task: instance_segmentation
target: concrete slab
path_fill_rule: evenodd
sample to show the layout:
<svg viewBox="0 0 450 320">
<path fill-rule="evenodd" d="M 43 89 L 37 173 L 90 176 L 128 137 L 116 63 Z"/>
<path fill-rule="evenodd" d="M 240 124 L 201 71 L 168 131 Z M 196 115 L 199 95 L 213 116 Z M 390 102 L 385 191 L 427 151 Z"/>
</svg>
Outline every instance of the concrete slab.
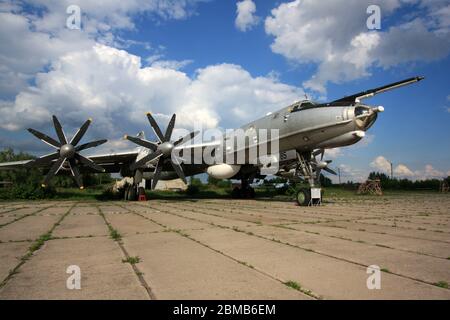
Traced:
<svg viewBox="0 0 450 320">
<path fill-rule="evenodd" d="M 450 260 L 443 259 L 391 249 L 378 246 L 338 239 L 324 237 L 320 235 L 302 233 L 296 230 L 282 229 L 269 226 L 263 226 L 244 229 L 271 239 L 274 238 L 284 242 L 300 246 L 313 251 L 365 266 L 373 265 L 377 265 L 388 270 L 393 273 L 431 283 L 435 283 L 442 281 L 450 282 Z"/>
<path fill-rule="evenodd" d="M 252 269 L 228 258 L 178 234 L 171 232 L 160 233 L 130 236 L 124 239 L 124 244 L 130 255 L 140 257 L 142 261 L 137 266 L 144 274 L 145 279 L 158 299 L 309 299 L 310 297 L 287 287 L 283 284 Z"/>
<path fill-rule="evenodd" d="M 375 233 L 369 232 L 363 229 L 359 230 L 349 230 L 341 228 L 331 227 L 318 225 L 300 224 L 289 224 L 287 227 L 310 233 L 318 233 L 323 236 L 339 237 L 358 242 L 366 242 L 375 245 L 377 244 L 387 246 L 392 248 L 430 255 L 437 257 L 444 258 L 450 257 L 450 246 L 448 243 L 433 241 L 422 239 L 407 238 L 399 236 Z"/>
<path fill-rule="evenodd" d="M 108 222 L 116 229 L 117 229 L 122 236 L 147 232 L 163 231 L 164 228 L 153 222 L 133 213 L 105 213 L 105 216 Z"/>
<path fill-rule="evenodd" d="M 158 223 L 168 228 L 182 230 L 187 229 L 206 228 L 210 227 L 210 224 L 200 222 L 177 216 L 170 214 L 154 209 L 148 208 L 144 208 L 140 206 L 130 206 L 129 209 L 134 211 L 144 216 L 149 218 Z"/>
<path fill-rule="evenodd" d="M 179 207 L 157 206 L 152 205 L 152 208 L 168 213 L 173 214 L 190 219 L 197 221 L 221 226 L 232 227 L 242 227 L 250 225 L 255 225 L 255 223 L 244 221 L 233 220 L 210 214 L 206 214 L 201 212 L 197 212 L 187 208 L 185 208 L 180 205 Z"/>
<path fill-rule="evenodd" d="M 375 225 L 362 223 L 352 222 L 331 222 L 329 223 L 322 223 L 319 225 L 330 226 L 335 226 L 348 229 L 349 230 L 363 230 L 376 233 L 412 238 L 445 242 L 450 244 L 450 234 L 446 233 L 415 229 L 410 229 L 398 228 L 389 226 Z"/>
<path fill-rule="evenodd" d="M 22 266 L 19 271 L 0 291 L 0 299 L 138 299 L 149 299 L 147 292 L 138 280 L 130 265 L 120 262 L 124 257 L 117 243 L 107 238 L 85 238 L 83 239 L 63 239 L 47 241 L 43 247 L 33 255 L 33 257 Z M 66 282 L 70 274 L 65 273 L 69 265 L 79 265 L 81 272 L 81 290 L 67 290 Z"/>
<path fill-rule="evenodd" d="M 53 237 L 66 237 L 89 236 L 97 236 L 108 235 L 109 231 L 105 223 L 103 218 L 99 215 L 87 214 L 70 214 L 62 221 L 61 225 L 56 228 L 53 233 Z"/>
<path fill-rule="evenodd" d="M 16 267 L 19 263 L 22 256 L 26 254 L 31 243 L 27 242 L 10 242 L 8 243 L 0 243 L 0 283 L 7 277 L 10 271 Z"/>
<path fill-rule="evenodd" d="M 338 299 L 450 299 L 450 290 L 443 289 L 394 275 L 382 273 L 382 290 L 368 290 L 366 284 L 368 275 L 365 267 L 282 244 L 248 235 L 244 233 L 216 228 L 218 229 L 194 230 L 188 232 L 191 237 L 211 247 L 235 258 L 253 265 L 255 268 L 283 281 L 296 281 L 303 287 L 325 298 Z M 251 229 L 266 228 L 264 227 L 255 227 Z"/>
<path fill-rule="evenodd" d="M 60 218 L 59 214 L 52 216 L 29 216 L 22 219 L 13 223 L 0 228 L 0 241 L 6 242 L 7 241 L 12 240 L 16 241 L 21 240 L 34 240 L 51 229 L 51 228 Z"/>
</svg>

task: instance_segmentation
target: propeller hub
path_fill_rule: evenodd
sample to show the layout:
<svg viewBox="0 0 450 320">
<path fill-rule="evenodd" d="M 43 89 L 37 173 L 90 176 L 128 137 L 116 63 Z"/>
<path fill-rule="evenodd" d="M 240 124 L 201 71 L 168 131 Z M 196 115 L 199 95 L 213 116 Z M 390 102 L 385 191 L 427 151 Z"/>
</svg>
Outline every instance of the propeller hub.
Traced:
<svg viewBox="0 0 450 320">
<path fill-rule="evenodd" d="M 158 146 L 158 148 L 162 153 L 165 156 L 169 156 L 171 154 L 172 150 L 174 147 L 173 143 L 169 142 L 164 142 Z"/>
<path fill-rule="evenodd" d="M 69 144 L 66 144 L 62 146 L 59 152 L 61 157 L 68 158 L 70 159 L 71 158 L 75 155 L 75 149 L 73 145 Z"/>
</svg>

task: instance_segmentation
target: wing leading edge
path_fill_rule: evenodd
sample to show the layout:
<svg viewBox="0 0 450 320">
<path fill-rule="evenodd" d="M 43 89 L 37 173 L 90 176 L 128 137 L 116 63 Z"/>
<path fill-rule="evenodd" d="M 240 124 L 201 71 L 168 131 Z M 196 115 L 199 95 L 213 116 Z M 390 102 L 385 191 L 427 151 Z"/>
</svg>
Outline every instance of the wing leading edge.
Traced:
<svg viewBox="0 0 450 320">
<path fill-rule="evenodd" d="M 381 93 L 401 87 L 407 85 L 420 81 L 425 78 L 421 76 L 418 76 L 410 78 L 404 80 L 392 83 L 387 85 L 372 89 L 364 91 L 327 103 L 325 105 L 346 105 L 355 103 L 359 102 L 363 99 L 371 97 L 377 94 Z"/>
</svg>

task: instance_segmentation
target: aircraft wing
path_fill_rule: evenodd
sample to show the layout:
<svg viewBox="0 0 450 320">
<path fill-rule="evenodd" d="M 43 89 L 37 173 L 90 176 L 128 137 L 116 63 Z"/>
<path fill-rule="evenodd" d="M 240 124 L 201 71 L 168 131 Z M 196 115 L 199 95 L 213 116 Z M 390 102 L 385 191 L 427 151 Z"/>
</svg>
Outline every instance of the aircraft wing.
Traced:
<svg viewBox="0 0 450 320">
<path fill-rule="evenodd" d="M 86 156 L 91 160 L 98 164 L 104 168 L 106 172 L 118 172 L 123 164 L 129 164 L 133 162 L 136 158 L 139 152 L 135 151 L 131 151 L 129 152 L 125 152 L 105 154 Z M 12 170 L 26 168 L 34 160 L 23 160 L 21 161 L 16 161 L 0 163 L 0 170 Z M 55 160 L 50 162 L 43 164 L 37 166 L 44 169 L 49 169 Z M 83 166 L 84 167 L 79 168 L 83 171 L 96 172 L 89 169 Z"/>
<path fill-rule="evenodd" d="M 424 79 L 424 77 L 417 76 L 393 83 L 380 87 L 364 91 L 327 103 L 325 105 L 346 105 L 355 103 L 360 101 L 363 99 L 368 98 L 380 93 L 414 83 L 420 81 Z"/>
<path fill-rule="evenodd" d="M 16 161 L 0 163 L 0 170 L 11 170 L 25 168 L 27 164 L 33 161 L 34 160 L 22 160 L 20 161 Z"/>
</svg>

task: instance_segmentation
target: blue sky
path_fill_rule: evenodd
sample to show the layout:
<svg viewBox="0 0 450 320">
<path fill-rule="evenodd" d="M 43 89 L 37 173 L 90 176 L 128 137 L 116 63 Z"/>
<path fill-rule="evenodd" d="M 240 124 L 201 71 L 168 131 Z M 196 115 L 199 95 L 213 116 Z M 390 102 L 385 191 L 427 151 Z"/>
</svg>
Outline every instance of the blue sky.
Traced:
<svg viewBox="0 0 450 320">
<path fill-rule="evenodd" d="M 90 115 L 95 121 L 88 138 L 110 138 L 111 142 L 102 151 L 126 149 L 130 146 L 120 139 L 124 132 L 133 133 L 144 129 L 149 133 L 148 126 L 141 116 L 143 111 L 153 111 L 163 124 L 173 111 L 179 115 L 179 126 L 188 127 L 199 121 L 207 127 L 234 127 L 286 105 L 307 95 L 320 100 L 330 100 L 363 90 L 417 75 L 426 76 L 424 81 L 365 100 L 368 104 L 383 105 L 385 109 L 369 132 L 366 139 L 354 146 L 331 151 L 329 155 L 334 161 L 332 166 L 340 166 L 345 179 L 361 180 L 372 170 L 386 170 L 386 159 L 393 162 L 397 175 L 417 179 L 443 176 L 450 173 L 450 6 L 447 1 L 395 0 L 378 1 L 381 11 L 381 30 L 368 30 L 366 25 L 368 1 L 311 1 L 201 1 L 191 0 L 167 2 L 160 0 L 120 2 L 108 0 L 101 9 L 86 1 L 42 1 L 34 2 L 18 2 L 0 1 L 0 39 L 4 44 L 0 50 L 0 145 L 40 154 L 47 150 L 23 129 L 31 127 L 52 133 L 50 115 L 56 113 L 71 133 Z M 68 30 L 64 23 L 67 17 L 65 10 L 69 4 L 78 4 L 82 13 L 82 30 Z"/>
</svg>

